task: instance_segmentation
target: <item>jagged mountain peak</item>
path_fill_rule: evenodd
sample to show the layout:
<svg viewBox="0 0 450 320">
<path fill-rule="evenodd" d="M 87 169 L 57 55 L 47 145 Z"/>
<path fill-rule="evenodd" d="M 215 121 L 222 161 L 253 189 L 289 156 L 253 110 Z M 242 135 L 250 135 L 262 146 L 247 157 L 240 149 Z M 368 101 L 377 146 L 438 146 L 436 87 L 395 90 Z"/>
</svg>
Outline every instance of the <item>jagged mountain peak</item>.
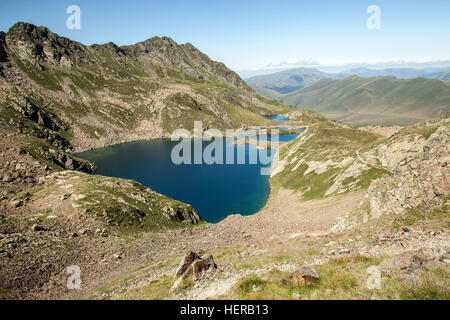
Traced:
<svg viewBox="0 0 450 320">
<path fill-rule="evenodd" d="M 167 76 L 174 71 L 187 77 L 199 81 L 212 77 L 216 77 L 221 80 L 250 93 L 254 92 L 235 72 L 229 69 L 222 63 L 214 61 L 195 47 L 191 43 L 179 44 L 169 37 L 165 36 L 161 37 L 155 36 L 132 45 L 119 46 L 112 42 L 87 46 L 54 33 L 46 27 L 38 26 L 24 22 L 18 22 L 10 28 L 4 36 L 0 36 L 0 61 L 6 61 L 8 52 L 13 53 L 19 60 L 24 60 L 42 69 L 41 63 L 45 63 L 71 69 L 76 65 L 98 65 L 98 54 L 108 54 L 115 58 L 116 62 L 122 66 L 138 65 L 150 74 L 157 77 L 162 75 Z M 155 71 L 155 67 L 160 69 Z"/>
<path fill-rule="evenodd" d="M 59 119 L 65 124 L 62 135 L 70 135 L 74 146 L 79 149 L 107 145 L 140 137 L 164 137 L 181 126 L 190 128 L 196 119 L 218 127 L 240 127 L 256 121 L 265 122 L 264 116 L 291 111 L 286 106 L 261 99 L 245 83 L 240 77 L 222 63 L 214 61 L 191 44 L 179 44 L 169 37 L 153 37 L 133 45 L 119 46 L 112 42 L 87 46 L 60 36 L 46 28 L 22 22 L 16 24 L 5 34 L 0 34 L 0 106 L 9 109 L 23 105 L 21 97 L 29 98 L 40 112 Z M 18 107 L 11 111 L 17 119 L 22 119 L 24 115 L 16 115 Z M 7 120 L 19 125 L 19 120 L 5 116 Z"/>
</svg>

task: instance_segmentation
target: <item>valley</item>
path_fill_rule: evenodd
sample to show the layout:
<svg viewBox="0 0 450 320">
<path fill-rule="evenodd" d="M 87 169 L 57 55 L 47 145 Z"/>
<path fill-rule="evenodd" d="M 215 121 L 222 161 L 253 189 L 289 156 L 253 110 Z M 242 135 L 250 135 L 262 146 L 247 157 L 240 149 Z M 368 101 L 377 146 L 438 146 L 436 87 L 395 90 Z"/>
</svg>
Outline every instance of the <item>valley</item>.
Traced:
<svg viewBox="0 0 450 320">
<path fill-rule="evenodd" d="M 0 299 L 414 299 L 449 299 L 448 276 L 450 259 L 449 206 L 449 83 L 436 79 L 396 79 L 391 77 L 324 79 L 282 96 L 285 103 L 262 97 L 224 64 L 212 60 L 189 43 L 180 45 L 168 37 L 155 37 L 134 45 L 118 46 L 113 43 L 86 46 L 29 23 L 17 23 L 6 33 L 0 32 L 0 178 Z M 280 160 L 272 165 L 270 177 L 259 176 L 260 166 L 211 168 L 176 166 L 169 162 L 170 136 L 177 128 L 193 132 L 195 121 L 201 121 L 206 129 L 241 129 L 245 134 L 263 128 L 282 128 L 281 143 L 275 151 Z M 67 266 L 79 266 L 83 284 L 78 291 L 67 287 Z M 379 267 L 382 286 L 374 290 L 367 287 L 367 267 Z M 255 150 L 254 142 L 223 144 L 224 148 Z"/>
<path fill-rule="evenodd" d="M 410 78 L 414 75 L 420 75 L 420 70 L 414 70 L 390 69 L 378 72 L 367 70 L 349 70 L 349 73 L 329 74 L 320 72 L 314 69 L 295 69 L 271 75 L 261 76 L 247 79 L 248 83 L 260 94 L 269 99 L 276 99 L 292 107 L 316 111 L 331 119 L 355 126 L 384 125 L 384 126 L 411 125 L 426 120 L 437 119 L 449 112 L 450 98 L 450 83 L 444 79 L 419 77 Z M 393 74 L 404 77 L 405 78 L 394 78 Z"/>
</svg>

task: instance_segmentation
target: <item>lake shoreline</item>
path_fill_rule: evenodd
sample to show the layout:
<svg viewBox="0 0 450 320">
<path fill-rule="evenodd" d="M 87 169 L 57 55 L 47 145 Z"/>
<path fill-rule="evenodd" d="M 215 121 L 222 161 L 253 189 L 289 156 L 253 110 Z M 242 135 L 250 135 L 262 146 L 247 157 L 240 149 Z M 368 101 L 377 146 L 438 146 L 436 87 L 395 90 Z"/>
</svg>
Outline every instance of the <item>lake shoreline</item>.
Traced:
<svg viewBox="0 0 450 320">
<path fill-rule="evenodd" d="M 93 175 L 122 178 L 137 181 L 150 189 L 179 201 L 193 206 L 205 222 L 209 224 L 217 224 L 224 220 L 230 215 L 238 215 L 245 216 L 257 214 L 266 207 L 272 193 L 271 176 L 266 177 L 264 184 L 267 184 L 267 190 L 264 195 L 258 196 L 251 201 L 262 202 L 258 205 L 259 209 L 250 210 L 250 213 L 243 210 L 230 210 L 237 213 L 226 214 L 221 218 L 216 221 L 212 220 L 208 215 L 203 212 L 201 208 L 195 200 L 178 196 L 176 192 L 158 187 L 158 184 L 154 184 L 143 179 L 138 175 L 132 175 L 116 174 L 102 170 L 97 170 Z M 136 148 L 149 144 L 162 144 L 160 145 L 179 143 L 173 141 L 169 138 L 153 138 L 149 139 L 138 139 L 131 141 L 125 141 L 115 144 L 93 149 L 83 152 L 77 152 L 72 155 L 91 161 L 99 167 L 98 160 L 85 156 L 89 153 L 100 154 L 103 152 L 109 152 L 114 149 L 127 150 L 131 146 L 136 146 Z M 291 141 L 298 138 L 306 127 L 302 126 L 301 132 L 298 125 L 288 125 L 299 132 Z M 258 147 L 258 141 L 249 141 L 248 145 L 252 145 L 259 151 L 266 149 Z M 242 192 L 246 194 L 255 192 L 255 186 L 247 188 Z M 257 128 L 263 129 L 268 128 L 279 128 L 280 125 L 266 126 L 253 127 L 250 129 Z M 211 143 L 211 141 L 204 140 L 203 149 Z M 241 140 L 235 139 L 233 144 L 239 145 Z M 274 170 L 272 162 L 270 165 L 270 173 Z M 233 202 L 227 201 L 225 205 L 233 205 Z M 280 142 L 281 147 L 289 141 Z M 161 165 L 161 163 L 155 163 L 153 166 Z M 270 141 L 266 141 L 267 145 L 270 145 Z M 167 174 L 174 173 L 169 170 Z M 286 136 L 288 135 L 288 131 L 285 130 Z M 274 150 L 274 152 L 279 152 L 279 150 Z M 102 159 L 104 162 L 109 160 Z M 226 139 L 225 145 L 228 143 Z M 196 180 L 194 176 L 192 180 Z M 271 150 L 271 147 L 267 149 Z M 122 154 L 126 154 L 126 151 Z"/>
</svg>

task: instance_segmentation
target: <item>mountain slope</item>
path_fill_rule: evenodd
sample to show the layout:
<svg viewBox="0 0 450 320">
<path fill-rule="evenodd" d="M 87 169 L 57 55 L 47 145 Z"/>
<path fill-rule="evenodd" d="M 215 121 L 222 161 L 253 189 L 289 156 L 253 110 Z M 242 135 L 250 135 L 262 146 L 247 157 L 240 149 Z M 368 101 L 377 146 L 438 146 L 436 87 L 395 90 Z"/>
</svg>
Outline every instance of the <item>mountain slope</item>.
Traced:
<svg viewBox="0 0 450 320">
<path fill-rule="evenodd" d="M 416 123 L 426 119 L 435 119 L 440 117 L 450 110 L 450 84 L 441 80 L 420 78 L 414 79 L 398 79 L 391 77 L 362 78 L 354 76 L 343 80 L 321 80 L 309 87 L 286 95 L 281 100 L 287 104 L 299 108 L 310 109 L 321 113 L 328 117 L 351 124 L 361 125 L 372 124 L 395 125 L 403 125 Z"/>
<path fill-rule="evenodd" d="M 371 69 L 364 67 L 345 70 L 338 73 L 329 73 L 310 68 L 303 68 L 291 69 L 271 74 L 257 76 L 246 79 L 246 82 L 260 94 L 266 98 L 271 99 L 283 99 L 283 94 L 289 94 L 297 90 L 302 89 L 314 84 L 318 81 L 324 79 L 345 79 L 353 76 L 364 77 L 395 77 L 401 79 L 411 79 L 420 77 L 432 79 L 437 79 L 449 81 L 449 67 L 433 68 L 398 68 L 376 69 Z"/>
<path fill-rule="evenodd" d="M 218 266 L 216 271 L 205 276 L 193 285 L 189 278 L 180 289 L 171 291 L 181 262 L 193 252 L 182 252 L 130 271 L 87 293 L 85 297 L 93 299 L 254 299 L 297 299 L 301 300 L 318 299 L 414 299 L 449 299 L 448 279 L 449 267 L 449 209 L 448 204 L 450 171 L 448 165 L 449 119 L 425 122 L 401 129 L 388 137 L 379 136 L 317 117 L 318 122 L 311 125 L 306 133 L 282 148 L 280 172 L 272 177 L 275 188 L 267 205 L 258 216 L 234 216 L 214 226 L 200 237 L 202 245 Z M 368 267 L 380 272 L 380 287 L 375 290 L 368 286 Z M 370 168 L 384 167 L 385 173 L 370 175 Z M 209 239 L 225 239 L 219 246 L 214 242 L 204 245 Z M 328 190 L 334 184 L 339 187 L 327 195 L 320 190 Z M 196 240 L 192 239 L 190 248 L 196 248 Z M 354 171 L 345 180 L 340 178 Z M 288 182 L 278 187 L 281 180 Z M 303 165 L 296 166 L 304 158 Z M 185 243 L 185 234 L 180 242 Z"/>
<path fill-rule="evenodd" d="M 17 112 L 30 106 L 59 124 L 57 132 L 71 143 L 77 151 L 136 139 L 166 137 L 174 130 L 182 127 L 191 130 L 194 120 L 203 120 L 205 127 L 234 128 L 265 121 L 264 115 L 285 112 L 288 108 L 280 105 L 262 101 L 252 89 L 235 73 L 220 63 L 213 61 L 190 44 L 178 45 L 172 39 L 155 37 L 134 45 L 119 47 L 112 43 L 88 46 L 60 37 L 45 28 L 19 22 L 0 36 L 1 82 L 0 101 L 5 121 L 19 122 Z"/>
<path fill-rule="evenodd" d="M 445 76 L 449 74 L 450 68 L 446 67 L 441 68 L 425 68 L 421 69 L 415 68 L 390 68 L 378 70 L 379 69 L 360 68 L 352 69 L 342 72 L 341 74 L 350 76 L 355 75 L 362 77 L 393 76 L 400 79 L 411 79 L 415 78 L 420 77 L 435 79 L 447 80 Z"/>
<path fill-rule="evenodd" d="M 161 244 L 154 241 L 155 237 L 165 238 L 172 230 L 192 228 L 197 225 L 204 225 L 192 206 L 157 193 L 136 182 L 84 173 L 95 171 L 95 164 L 73 156 L 74 152 L 128 141 L 168 137 L 177 128 L 192 129 L 195 120 L 202 120 L 204 127 L 224 129 L 272 123 L 263 116 L 289 112 L 293 110 L 279 102 L 272 102 L 260 97 L 238 76 L 221 63 L 213 61 L 189 44 L 179 45 L 169 38 L 153 38 L 134 45 L 119 47 L 112 43 L 88 46 L 58 36 L 46 28 L 18 22 L 6 33 L 0 32 L 0 210 L 0 298 L 55 297 L 52 292 L 66 290 L 66 266 L 75 265 L 82 267 L 84 278 L 98 279 L 99 269 L 109 273 L 119 271 L 117 263 L 124 255 L 140 258 L 149 253 L 158 254 Z M 142 253 L 124 248 L 135 240 L 141 242 Z M 65 280 L 57 285 L 52 279 Z"/>
<path fill-rule="evenodd" d="M 381 137 L 375 134 L 332 122 L 324 118 L 311 124 L 301 136 L 285 145 L 280 150 L 278 167 L 273 169 L 271 181 L 273 188 L 287 188 L 301 193 L 303 199 L 308 200 L 355 191 L 363 188 L 367 188 L 371 180 L 389 173 L 388 169 L 380 165 L 368 163 L 360 159 L 359 152 L 379 142 Z"/>
<path fill-rule="evenodd" d="M 246 79 L 246 82 L 257 91 L 261 88 L 273 90 L 281 94 L 286 94 L 309 86 L 319 80 L 326 78 L 333 78 L 336 76 L 334 75 L 322 72 L 316 69 L 308 68 L 297 68 L 266 75 L 257 76 Z M 270 98 L 277 98 L 268 92 L 267 91 L 265 97 Z"/>
</svg>

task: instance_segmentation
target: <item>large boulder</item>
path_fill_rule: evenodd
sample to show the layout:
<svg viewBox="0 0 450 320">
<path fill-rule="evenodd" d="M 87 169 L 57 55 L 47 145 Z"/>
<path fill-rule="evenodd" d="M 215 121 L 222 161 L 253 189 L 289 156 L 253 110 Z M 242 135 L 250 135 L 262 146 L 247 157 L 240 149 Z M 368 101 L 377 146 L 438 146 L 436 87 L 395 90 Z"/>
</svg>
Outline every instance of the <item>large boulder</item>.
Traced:
<svg viewBox="0 0 450 320">
<path fill-rule="evenodd" d="M 212 255 L 206 256 L 201 256 L 196 253 L 189 251 L 183 258 L 177 271 L 173 285 L 171 289 L 171 293 L 177 291 L 181 286 L 183 282 L 192 276 L 194 281 L 198 281 L 207 277 L 212 274 L 217 270 L 217 266 L 214 260 Z"/>
<path fill-rule="evenodd" d="M 316 282 L 319 281 L 319 276 L 317 272 L 310 266 L 305 265 L 300 268 L 300 269 L 295 271 L 288 276 L 283 279 L 282 280 L 282 284 L 285 285 L 302 286 L 307 284 L 311 284 Z"/>
</svg>

